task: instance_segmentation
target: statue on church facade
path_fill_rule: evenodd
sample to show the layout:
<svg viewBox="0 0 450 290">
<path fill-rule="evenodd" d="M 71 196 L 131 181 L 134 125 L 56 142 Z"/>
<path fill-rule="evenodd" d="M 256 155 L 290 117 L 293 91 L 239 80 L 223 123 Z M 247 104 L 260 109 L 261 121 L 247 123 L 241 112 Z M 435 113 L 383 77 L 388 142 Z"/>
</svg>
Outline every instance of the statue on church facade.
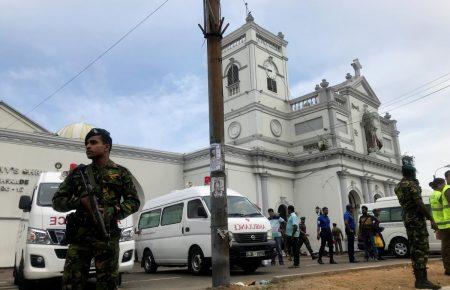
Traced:
<svg viewBox="0 0 450 290">
<path fill-rule="evenodd" d="M 376 133 L 377 129 L 375 125 L 375 117 L 372 113 L 367 110 L 367 106 L 365 106 L 365 111 L 362 118 L 362 122 L 365 134 L 367 147 L 367 151 L 370 153 L 379 151 L 382 147 L 383 145 L 381 141 L 379 139 Z"/>
</svg>

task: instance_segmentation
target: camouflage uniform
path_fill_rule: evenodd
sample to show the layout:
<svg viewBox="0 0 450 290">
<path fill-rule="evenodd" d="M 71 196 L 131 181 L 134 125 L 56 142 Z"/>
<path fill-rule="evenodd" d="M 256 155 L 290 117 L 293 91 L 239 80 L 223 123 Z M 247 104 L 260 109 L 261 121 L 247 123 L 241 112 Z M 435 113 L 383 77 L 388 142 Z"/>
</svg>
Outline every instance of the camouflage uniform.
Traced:
<svg viewBox="0 0 450 290">
<path fill-rule="evenodd" d="M 315 259 L 315 256 L 313 251 L 311 247 L 309 239 L 306 234 L 306 226 L 304 222 L 301 222 L 299 226 L 300 230 L 299 247 L 300 249 L 304 243 L 306 247 L 312 258 Z"/>
<path fill-rule="evenodd" d="M 416 200 L 421 199 L 421 188 L 417 180 L 410 180 L 403 178 L 395 188 L 395 194 L 397 195 L 399 202 L 403 209 L 402 216 L 407 233 L 408 238 L 413 269 L 415 273 L 418 271 L 426 269 L 426 265 L 428 260 L 428 255 L 429 247 L 427 226 L 425 217 L 420 212 L 416 203 Z"/>
<path fill-rule="evenodd" d="M 63 212 L 74 210 L 81 216 L 81 223 L 68 250 L 63 275 L 63 289 L 86 289 L 85 284 L 88 277 L 91 259 L 95 257 L 96 276 L 97 280 L 96 289 L 117 289 L 118 271 L 120 229 L 118 228 L 117 221 L 123 219 L 138 210 L 140 203 L 136 189 L 133 183 L 131 174 L 126 168 L 109 161 L 103 169 L 94 164 L 88 165 L 92 167 L 93 175 L 97 185 L 94 189 L 100 208 L 104 209 L 103 215 L 106 227 L 110 236 L 109 240 L 102 238 L 79 200 L 87 194 L 78 168 L 71 172 L 60 186 L 53 198 L 53 208 L 58 211 Z M 87 174 L 84 174 L 87 182 Z"/>
</svg>

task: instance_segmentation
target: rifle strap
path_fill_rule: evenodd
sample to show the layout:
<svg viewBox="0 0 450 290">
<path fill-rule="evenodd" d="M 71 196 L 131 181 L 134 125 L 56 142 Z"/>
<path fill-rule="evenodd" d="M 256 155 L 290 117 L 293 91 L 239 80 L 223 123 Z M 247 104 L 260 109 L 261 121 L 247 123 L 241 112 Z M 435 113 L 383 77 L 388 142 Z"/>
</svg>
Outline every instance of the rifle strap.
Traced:
<svg viewBox="0 0 450 290">
<path fill-rule="evenodd" d="M 95 194 L 95 190 L 97 186 L 93 173 L 92 169 L 92 165 L 91 164 L 86 167 L 86 173 L 89 180 L 90 185 L 91 185 L 94 190 L 94 196 Z"/>
</svg>

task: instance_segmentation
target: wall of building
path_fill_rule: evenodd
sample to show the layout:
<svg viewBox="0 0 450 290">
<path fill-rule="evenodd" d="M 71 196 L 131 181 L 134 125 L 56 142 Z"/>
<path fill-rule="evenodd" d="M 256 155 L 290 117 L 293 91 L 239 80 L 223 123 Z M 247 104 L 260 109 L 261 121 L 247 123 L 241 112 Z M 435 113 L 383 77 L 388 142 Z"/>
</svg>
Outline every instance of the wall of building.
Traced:
<svg viewBox="0 0 450 290">
<path fill-rule="evenodd" d="M 1 196 L 0 211 L 0 230 L 4 233 L 9 233 L 7 238 L 0 239 L 0 253 L 14 253 L 15 239 L 18 228 L 18 221 L 22 215 L 22 211 L 18 209 L 18 203 L 21 195 L 31 195 L 41 171 L 56 171 L 55 166 L 58 162 L 62 164 L 62 170 L 67 170 L 71 163 L 90 163 L 82 149 L 76 150 L 57 148 L 43 144 L 28 144 L 12 142 L 0 142 L 0 192 Z M 111 159 L 117 163 L 129 168 L 134 176 L 142 204 L 147 200 L 183 187 L 183 167 L 182 163 L 165 162 L 134 157 L 115 156 L 113 148 Z M 12 266 L 12 255 L 0 255 L 0 267 Z"/>
</svg>

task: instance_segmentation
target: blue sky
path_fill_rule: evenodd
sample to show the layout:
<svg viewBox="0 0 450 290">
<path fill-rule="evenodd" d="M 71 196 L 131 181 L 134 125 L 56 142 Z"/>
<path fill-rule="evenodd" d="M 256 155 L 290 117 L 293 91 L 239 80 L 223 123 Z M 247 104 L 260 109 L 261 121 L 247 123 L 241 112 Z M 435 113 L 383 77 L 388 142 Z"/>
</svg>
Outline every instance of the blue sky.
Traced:
<svg viewBox="0 0 450 290">
<path fill-rule="evenodd" d="M 168 151 L 187 152 L 208 146 L 208 119 L 206 69 L 206 47 L 196 23 L 202 22 L 202 0 L 170 0 L 163 8 L 79 78 L 28 116 L 53 132 L 68 124 L 81 121 L 110 129 L 116 143 Z M 275 33 L 282 31 L 289 42 L 288 49 L 289 81 L 293 97 L 312 91 L 316 83 L 325 78 L 332 84 L 343 81 L 346 73 L 352 71 L 350 63 L 357 56 L 364 67 L 362 71 L 383 103 L 396 98 L 422 84 L 450 72 L 450 20 L 447 13 L 450 9 L 450 2 L 406 0 L 387 1 L 325 0 L 297 1 L 247 0 L 257 23 Z M 0 98 L 25 114 L 37 103 L 70 78 L 160 4 L 162 0 L 99 1 L 49 0 L 32 1 L 14 0 L 1 0 L 0 5 Z M 436 168 L 450 163 L 450 155 L 447 149 L 450 139 L 446 133 L 447 114 L 445 110 L 450 104 L 450 88 L 415 103 L 391 112 L 398 121 L 402 151 L 415 155 L 422 183 L 428 180 Z M 229 32 L 244 24 L 245 8 L 242 0 L 222 1 L 222 14 L 230 24 Z"/>
</svg>

